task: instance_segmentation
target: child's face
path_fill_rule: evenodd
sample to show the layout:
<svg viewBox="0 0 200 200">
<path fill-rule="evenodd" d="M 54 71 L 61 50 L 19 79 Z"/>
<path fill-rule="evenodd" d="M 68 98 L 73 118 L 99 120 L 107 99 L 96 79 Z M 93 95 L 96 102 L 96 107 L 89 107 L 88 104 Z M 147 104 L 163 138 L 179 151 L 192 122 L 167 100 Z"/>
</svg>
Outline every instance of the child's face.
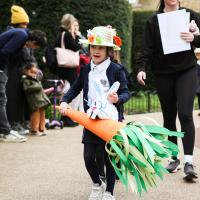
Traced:
<svg viewBox="0 0 200 200">
<path fill-rule="evenodd" d="M 35 66 L 30 69 L 32 74 L 33 74 L 37 75 L 38 73 L 38 68 Z"/>
<path fill-rule="evenodd" d="M 38 72 L 38 68 L 35 66 L 34 66 L 29 69 L 25 71 L 25 74 L 32 77 L 36 77 Z"/>
<path fill-rule="evenodd" d="M 107 59 L 107 48 L 106 46 L 94 45 L 90 45 L 90 54 L 92 61 L 93 59 L 94 64 L 98 64 L 97 65 L 101 63 L 105 60 Z"/>
</svg>

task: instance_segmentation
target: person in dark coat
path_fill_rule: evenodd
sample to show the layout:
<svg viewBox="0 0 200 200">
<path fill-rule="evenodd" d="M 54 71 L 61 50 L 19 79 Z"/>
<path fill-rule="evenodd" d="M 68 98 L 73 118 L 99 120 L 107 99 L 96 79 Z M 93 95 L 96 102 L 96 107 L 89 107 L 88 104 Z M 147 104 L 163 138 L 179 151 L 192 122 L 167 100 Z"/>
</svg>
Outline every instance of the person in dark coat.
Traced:
<svg viewBox="0 0 200 200">
<path fill-rule="evenodd" d="M 12 130 L 7 118 L 6 107 L 7 98 L 6 95 L 6 85 L 8 78 L 6 73 L 10 58 L 15 54 L 21 50 L 24 47 L 25 43 L 27 47 L 32 49 L 42 47 L 46 45 L 46 34 L 43 32 L 38 30 L 32 31 L 29 32 L 29 30 L 20 28 L 15 28 L 6 31 L 0 34 L 0 88 L 0 133 L 4 136 L 0 139 L 5 142 L 21 142 L 26 140 L 25 137 L 18 135 L 20 134 L 16 131 Z"/>
<path fill-rule="evenodd" d="M 60 32 L 55 42 L 55 47 L 61 47 L 61 36 L 63 33 L 64 32 L 65 33 L 64 38 L 64 45 L 66 49 L 69 49 L 73 51 L 77 51 L 81 49 L 81 45 L 79 43 L 80 36 L 76 35 L 76 26 L 77 20 L 73 15 L 69 14 L 64 14 L 61 20 L 61 23 Z M 75 65 L 75 68 L 70 68 L 58 67 L 57 71 L 58 73 L 59 78 L 65 81 L 65 87 L 63 91 L 65 91 L 65 88 L 70 88 L 76 79 L 78 75 L 77 74 L 77 68 Z M 71 127 L 79 125 L 71 120 L 71 119 L 62 117 L 62 121 L 64 122 L 64 126 L 68 126 Z M 74 106 L 72 105 L 71 105 L 72 107 Z"/>
<path fill-rule="evenodd" d="M 138 81 L 141 85 L 145 85 L 146 73 L 147 67 L 151 66 L 151 69 L 155 76 L 155 85 L 161 105 L 165 127 L 172 131 L 176 131 L 176 119 L 178 114 L 182 132 L 185 132 L 184 136 L 182 140 L 184 153 L 184 180 L 189 181 L 198 178 L 197 174 L 194 170 L 193 163 L 193 154 L 195 139 L 195 130 L 193 118 L 193 107 L 197 80 L 196 75 L 196 60 L 193 48 L 185 51 L 176 52 L 168 54 L 164 54 L 161 38 L 158 20 L 158 14 L 168 13 L 180 10 L 188 12 L 190 15 L 190 24 L 188 24 L 189 31 L 180 33 L 180 38 L 184 41 L 192 46 L 199 47 L 200 43 L 199 26 L 200 28 L 200 15 L 192 10 L 185 8 L 181 8 L 179 0 L 160 0 L 160 5 L 158 11 L 148 19 L 145 28 L 143 42 L 143 48 L 140 56 L 137 61 L 138 74 L 137 77 Z M 180 167 L 180 160 L 175 152 L 174 152 L 172 158 L 166 168 L 170 173 L 176 172 Z M 177 144 L 177 137 L 169 137 L 169 141 Z"/>
<path fill-rule="evenodd" d="M 13 130 L 17 131 L 22 135 L 26 134 L 30 131 L 29 130 L 24 128 L 25 120 L 25 111 L 27 114 L 26 103 L 24 93 L 21 86 L 21 77 L 22 73 L 21 70 L 27 60 L 31 60 L 32 62 L 35 60 L 33 56 L 32 50 L 27 48 L 23 48 L 16 53 L 16 54 L 11 57 L 10 57 L 7 69 L 8 83 L 7 81 L 6 90 L 7 102 L 6 109 L 8 120 Z M 8 27 L 8 31 L 9 29 L 18 28 L 23 28 L 21 29 L 27 28 L 27 27 L 29 23 L 29 18 L 26 12 L 22 7 L 15 5 L 14 4 L 11 8 L 11 26 Z"/>
<path fill-rule="evenodd" d="M 30 113 L 30 124 L 31 134 L 35 135 L 40 136 L 46 135 L 45 130 L 45 109 L 50 105 L 50 101 L 47 96 L 44 92 L 43 88 L 38 76 L 39 71 L 35 63 L 28 63 L 23 69 L 22 83 L 24 91 L 25 91 L 26 97 L 28 104 Z"/>
</svg>

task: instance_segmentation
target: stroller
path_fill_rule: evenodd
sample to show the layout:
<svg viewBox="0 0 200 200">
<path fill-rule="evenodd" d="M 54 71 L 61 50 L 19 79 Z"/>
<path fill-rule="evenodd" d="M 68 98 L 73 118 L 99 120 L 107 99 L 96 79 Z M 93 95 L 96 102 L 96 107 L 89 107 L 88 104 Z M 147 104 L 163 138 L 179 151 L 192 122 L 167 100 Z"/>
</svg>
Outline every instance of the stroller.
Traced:
<svg viewBox="0 0 200 200">
<path fill-rule="evenodd" d="M 63 129 L 64 125 L 63 121 L 62 120 L 58 120 L 56 116 L 57 116 L 57 112 L 56 108 L 57 102 L 57 97 L 59 90 L 58 92 L 59 87 L 62 87 L 63 85 L 63 81 L 59 80 L 55 80 L 49 79 L 46 81 L 53 83 L 53 87 L 51 87 L 49 88 L 44 90 L 46 94 L 48 94 L 53 92 L 53 114 L 51 118 L 48 120 L 50 121 L 45 124 L 47 130 L 48 129 L 53 129 L 57 127 L 58 127 L 62 129 Z"/>
</svg>

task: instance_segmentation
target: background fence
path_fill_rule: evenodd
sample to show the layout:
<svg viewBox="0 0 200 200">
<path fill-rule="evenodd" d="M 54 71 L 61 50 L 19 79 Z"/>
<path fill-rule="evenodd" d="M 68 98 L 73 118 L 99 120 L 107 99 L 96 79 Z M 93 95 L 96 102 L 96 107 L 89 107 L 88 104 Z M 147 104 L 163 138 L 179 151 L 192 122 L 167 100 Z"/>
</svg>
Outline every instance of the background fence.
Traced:
<svg viewBox="0 0 200 200">
<path fill-rule="evenodd" d="M 160 103 L 157 95 L 155 91 L 144 91 L 134 92 L 134 91 L 130 94 L 132 94 L 132 96 L 130 100 L 125 104 L 125 113 L 129 115 L 139 113 L 156 112 L 160 112 L 161 110 Z M 198 102 L 197 98 L 195 98 L 194 107 L 194 109 L 198 109 Z"/>
</svg>

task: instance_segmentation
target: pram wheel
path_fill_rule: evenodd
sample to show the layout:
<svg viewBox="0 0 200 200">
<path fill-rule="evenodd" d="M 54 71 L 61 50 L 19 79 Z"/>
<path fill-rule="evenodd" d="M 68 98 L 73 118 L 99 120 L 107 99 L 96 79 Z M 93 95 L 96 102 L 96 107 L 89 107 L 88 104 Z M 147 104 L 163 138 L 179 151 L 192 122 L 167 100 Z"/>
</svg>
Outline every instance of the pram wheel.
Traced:
<svg viewBox="0 0 200 200">
<path fill-rule="evenodd" d="M 63 121 L 60 121 L 60 128 L 63 129 L 64 125 Z"/>
<path fill-rule="evenodd" d="M 49 129 L 50 127 L 50 125 L 48 121 L 45 125 L 46 129 Z"/>
</svg>

